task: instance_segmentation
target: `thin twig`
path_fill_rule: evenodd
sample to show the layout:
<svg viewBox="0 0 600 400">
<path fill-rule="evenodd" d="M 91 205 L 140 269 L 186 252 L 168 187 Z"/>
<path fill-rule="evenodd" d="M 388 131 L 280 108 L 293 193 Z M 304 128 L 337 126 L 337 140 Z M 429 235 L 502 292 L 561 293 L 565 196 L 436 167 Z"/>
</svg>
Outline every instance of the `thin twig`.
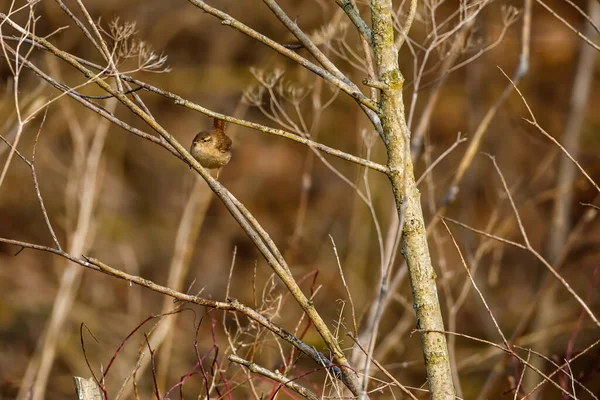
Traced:
<svg viewBox="0 0 600 400">
<path fill-rule="evenodd" d="M 600 322 L 596 317 L 589 307 L 584 301 L 571 287 L 561 275 L 532 247 L 529 241 L 528 236 L 523 225 L 518 212 L 503 175 L 498 166 L 494 157 L 490 156 L 494 166 L 502 182 L 505 193 L 509 200 L 518 224 L 522 236 L 528 251 L 532 253 L 558 280 L 577 301 L 583 308 L 596 325 L 600 327 Z"/>
<path fill-rule="evenodd" d="M 537 128 L 540 132 L 554 143 L 577 167 L 580 171 L 585 177 L 594 187 L 600 193 L 600 187 L 588 174 L 581 166 L 571 155 L 560 142 L 553 137 L 540 126 L 535 117 L 529 105 L 525 99 L 521 92 L 513 81 L 500 69 L 503 74 L 510 82 L 521 98 L 525 105 L 530 115 L 531 119 L 524 118 L 524 120 Z"/>
<path fill-rule="evenodd" d="M 398 387 L 413 400 L 417 400 L 417 398 L 403 385 L 378 362 L 375 358 L 371 358 L 371 362 L 383 373 Z M 348 335 L 354 342 L 361 351 L 366 355 L 367 351 L 363 347 L 355 336 L 348 334 Z"/>
<path fill-rule="evenodd" d="M 228 14 L 216 8 L 210 6 L 201 0 L 187 0 L 192 4 L 204 11 L 222 20 L 222 24 L 230 26 L 235 29 L 264 44 L 279 53 L 289 58 L 305 68 L 318 75 L 327 81 L 338 87 L 362 104 L 374 111 L 378 109 L 377 105 L 364 95 L 360 91 L 357 87 L 348 80 L 345 81 L 302 57 L 295 52 L 261 34 L 240 22 Z"/>
<path fill-rule="evenodd" d="M 345 279 L 341 264 L 339 258 L 336 245 L 333 236 L 329 235 L 331 241 L 339 270 L 341 279 L 351 306 L 351 310 L 353 326 L 353 330 L 355 337 L 357 334 L 357 328 L 355 310 L 354 303 L 348 286 Z"/>
<path fill-rule="evenodd" d="M 483 295 L 479 289 L 466 263 L 458 245 L 455 239 L 443 218 L 442 222 L 448 233 L 457 251 L 460 258 L 462 264 L 472 285 L 477 292 L 487 311 L 494 324 L 494 325 L 504 344 L 507 349 L 510 349 L 510 345 L 505 336 L 500 328 L 498 323 L 492 312 L 489 307 Z"/>
<path fill-rule="evenodd" d="M 287 387 L 293 390 L 304 398 L 312 400 L 319 400 L 319 398 L 316 394 L 304 387 L 298 384 L 292 380 L 282 375 L 278 371 L 274 372 L 242 358 L 232 354 L 227 357 L 230 361 L 244 366 L 254 373 L 257 373 L 282 384 Z"/>
<path fill-rule="evenodd" d="M 355 3 L 353 0 L 336 0 L 336 3 L 341 7 L 357 29 L 361 35 L 361 36 L 370 46 L 372 43 L 372 33 L 370 29 L 364 20 L 363 20 Z"/>
</svg>

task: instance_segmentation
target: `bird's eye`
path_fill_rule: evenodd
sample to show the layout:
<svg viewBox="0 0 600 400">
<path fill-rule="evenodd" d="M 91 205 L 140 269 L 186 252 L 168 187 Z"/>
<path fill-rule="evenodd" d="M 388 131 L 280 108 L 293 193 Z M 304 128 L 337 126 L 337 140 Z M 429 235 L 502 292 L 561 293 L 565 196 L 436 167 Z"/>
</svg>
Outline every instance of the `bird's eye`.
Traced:
<svg viewBox="0 0 600 400">
<path fill-rule="evenodd" d="M 211 137 L 209 136 L 206 137 L 201 140 L 204 142 L 209 142 L 211 139 Z"/>
</svg>

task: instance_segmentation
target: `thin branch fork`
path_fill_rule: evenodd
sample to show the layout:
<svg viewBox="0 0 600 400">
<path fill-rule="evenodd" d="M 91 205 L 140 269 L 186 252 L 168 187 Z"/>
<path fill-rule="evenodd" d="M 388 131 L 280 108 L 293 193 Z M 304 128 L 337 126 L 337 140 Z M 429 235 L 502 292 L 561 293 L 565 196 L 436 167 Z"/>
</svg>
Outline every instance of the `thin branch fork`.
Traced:
<svg viewBox="0 0 600 400">
<path fill-rule="evenodd" d="M 51 235 L 57 249 L 62 251 L 62 248 L 50 221 L 40 189 L 36 171 L 35 166 L 35 151 L 37 143 L 43 124 L 43 121 L 39 128 L 34 147 L 33 153 L 31 161 L 24 156 L 5 138 L 0 134 L 0 139 L 10 148 L 16 153 L 19 158 L 28 165 L 31 171 L 33 180 L 34 186 L 40 207 L 44 217 L 48 230 Z M 44 117 L 45 121 L 46 114 L 45 112 Z"/>
<path fill-rule="evenodd" d="M 530 243 L 528 236 L 522 222 L 516 206 L 508 188 L 508 186 L 494 158 L 490 156 L 494 167 L 499 176 L 503 186 L 503 188 L 509 200 L 521 234 L 525 243 L 524 245 L 491 235 L 481 231 L 473 230 L 477 233 L 482 234 L 493 239 L 524 249 L 528 251 L 544 265 L 548 270 L 574 298 L 579 303 L 583 309 L 595 324 L 596 326 L 600 327 L 600 322 L 590 308 L 585 302 L 566 281 L 546 259 L 541 256 L 533 247 Z M 463 223 L 457 223 L 461 226 L 467 229 L 474 230 Z M 445 219 L 455 222 L 456 221 L 446 218 Z M 441 220 L 445 224 L 444 219 Z"/>
<path fill-rule="evenodd" d="M 222 20 L 223 24 L 231 26 L 239 31 L 271 48 L 309 70 L 340 89 L 355 99 L 378 131 L 382 136 L 382 126 L 378 113 L 380 109 L 379 104 L 375 101 L 364 95 L 356 85 L 339 72 L 335 66 L 332 67 L 333 72 L 338 71 L 336 75 L 318 66 L 282 45 L 272 40 L 238 21 L 229 15 L 215 8 L 210 6 L 201 0 L 187 0 L 192 4 L 206 12 Z M 300 40 L 304 41 L 303 45 L 311 47 L 313 55 L 320 61 L 328 65 L 327 60 L 318 49 L 312 47 L 310 42 L 302 31 L 301 32 L 293 22 L 289 25 L 294 25 L 293 29 L 298 35 Z M 277 16 L 284 20 L 289 24 L 289 18 L 283 12 Z"/>
<path fill-rule="evenodd" d="M 382 128 L 380 119 L 378 114 L 379 108 L 379 104 L 375 101 L 364 95 L 356 85 L 340 73 L 337 76 L 326 70 L 321 68 L 282 45 L 270 39 L 238 21 L 222 11 L 208 5 L 203 0 L 187 0 L 192 4 L 206 12 L 222 20 L 223 24 L 231 26 L 239 31 L 269 47 L 299 64 L 332 84 L 336 86 L 356 100 L 376 128 L 380 135 L 382 135 Z M 315 57 L 326 63 L 321 54 L 320 50 L 313 48 L 312 52 Z M 298 29 L 297 32 L 301 38 L 307 37 Z M 305 41 L 304 45 L 310 45 L 308 40 L 300 39 Z M 338 71 L 334 65 L 333 71 Z M 284 18 L 282 14 L 280 18 Z"/>
<path fill-rule="evenodd" d="M 355 26 L 361 35 L 367 42 L 370 45 L 372 45 L 372 34 L 371 30 L 366 23 L 362 18 L 354 2 L 349 0 L 336 0 L 337 5 L 342 8 L 348 17 L 352 22 Z"/>
<path fill-rule="evenodd" d="M 550 375 L 545 374 L 510 348 L 505 347 L 499 344 L 483 339 L 461 333 L 446 331 L 438 331 L 443 334 L 453 335 L 489 345 L 507 354 L 516 358 L 520 363 L 534 371 L 538 375 L 543 378 L 542 383 L 550 383 L 563 393 L 567 397 L 577 400 L 575 396 L 564 389 L 557 383 L 550 378 L 558 372 L 564 372 L 563 368 L 568 364 L 568 362 L 564 364 L 556 370 Z M 571 360 L 571 362 L 586 352 L 584 352 L 579 354 Z M 528 398 L 531 392 L 522 399 Z M 422 331 L 418 329 L 414 332 Z M 585 390 L 585 386 L 581 385 Z M 514 346 L 518 348 L 520 346 Z M 541 383 L 537 388 L 541 386 Z"/>
<path fill-rule="evenodd" d="M 116 125 L 131 133 L 144 139 L 150 141 L 163 147 L 176 157 L 183 159 L 176 150 L 160 137 L 154 136 L 138 129 L 130 125 L 119 119 L 101 106 L 90 100 L 90 96 L 83 96 L 62 83 L 58 82 L 41 70 L 27 59 L 19 54 L 9 46 L 5 44 L 4 48 L 15 57 L 19 57 L 20 62 L 35 73 L 38 76 L 65 94 L 101 116 L 109 120 Z M 103 97 L 114 97 L 112 95 L 108 96 L 100 96 Z"/>
<path fill-rule="evenodd" d="M 210 6 L 201 0 L 187 0 L 191 3 L 202 10 L 222 20 L 222 24 L 228 25 L 271 48 L 281 54 L 287 57 L 341 89 L 362 104 L 374 111 L 378 111 L 378 105 L 366 96 L 360 92 L 359 88 L 347 79 L 341 79 L 330 72 L 318 66 L 282 45 L 263 35 L 240 22 L 226 13 L 216 8 Z"/>
<path fill-rule="evenodd" d="M 319 398 L 316 394 L 278 372 L 274 372 L 240 357 L 232 354 L 227 357 L 231 362 L 239 364 L 247 368 L 252 372 L 257 373 L 275 381 L 293 390 L 303 397 L 310 400 L 318 400 Z"/>
<path fill-rule="evenodd" d="M 275 0 L 263 0 L 264 3 L 270 8 L 273 13 L 310 53 L 324 68 L 343 82 L 350 82 L 348 78 L 338 69 L 298 26 L 296 22 L 291 20 Z"/>
</svg>

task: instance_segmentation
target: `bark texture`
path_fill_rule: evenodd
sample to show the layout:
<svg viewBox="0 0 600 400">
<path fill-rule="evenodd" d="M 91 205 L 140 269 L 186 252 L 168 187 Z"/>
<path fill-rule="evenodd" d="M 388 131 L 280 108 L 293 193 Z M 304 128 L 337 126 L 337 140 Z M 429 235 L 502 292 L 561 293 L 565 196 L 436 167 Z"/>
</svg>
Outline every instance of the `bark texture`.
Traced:
<svg viewBox="0 0 600 400">
<path fill-rule="evenodd" d="M 371 0 L 374 57 L 380 80 L 387 87 L 381 92 L 380 105 L 380 116 L 384 133 L 384 139 L 387 150 L 390 178 L 399 218 L 404 221 L 402 253 L 407 262 L 412 289 L 415 310 L 422 343 L 430 393 L 430 398 L 437 400 L 453 399 L 455 395 L 451 372 L 444 327 L 436 286 L 436 275 L 432 265 L 426 235 L 426 231 L 420 201 L 420 194 L 416 186 L 410 152 L 410 135 L 407 127 L 402 92 L 404 80 L 398 66 L 398 54 L 394 44 L 392 0 Z"/>
</svg>

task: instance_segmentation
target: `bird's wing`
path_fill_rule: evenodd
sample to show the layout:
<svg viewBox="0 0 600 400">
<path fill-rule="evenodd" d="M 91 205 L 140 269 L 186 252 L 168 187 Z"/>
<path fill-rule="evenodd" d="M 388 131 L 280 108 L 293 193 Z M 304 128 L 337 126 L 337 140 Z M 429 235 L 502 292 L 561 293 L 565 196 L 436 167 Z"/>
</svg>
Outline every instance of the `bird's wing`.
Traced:
<svg viewBox="0 0 600 400">
<path fill-rule="evenodd" d="M 231 150 L 232 146 L 232 141 L 228 136 L 224 135 L 223 140 L 221 144 L 220 149 L 223 152 L 228 152 Z"/>
</svg>

